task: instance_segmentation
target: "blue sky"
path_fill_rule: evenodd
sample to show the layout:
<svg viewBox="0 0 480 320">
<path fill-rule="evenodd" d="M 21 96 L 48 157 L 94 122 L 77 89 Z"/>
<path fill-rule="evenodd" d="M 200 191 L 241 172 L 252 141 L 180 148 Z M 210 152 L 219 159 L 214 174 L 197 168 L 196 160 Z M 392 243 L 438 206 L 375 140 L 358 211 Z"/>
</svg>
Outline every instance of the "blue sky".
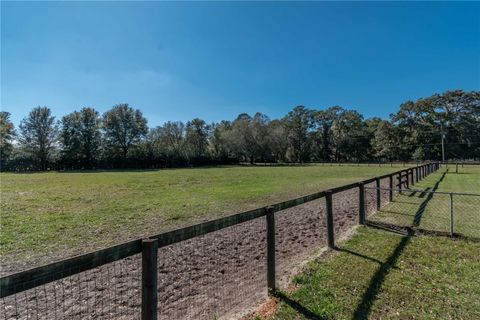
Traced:
<svg viewBox="0 0 480 320">
<path fill-rule="evenodd" d="M 216 2 L 194 3 L 138 2 L 36 2 L 1 2 L 1 108 L 10 112 L 15 125 L 36 105 L 49 106 L 58 118 L 84 106 L 91 106 L 103 112 L 115 104 L 126 102 L 143 111 L 152 127 L 168 120 L 188 120 L 198 116 L 208 122 L 233 118 L 241 112 L 264 112 L 272 118 L 281 117 L 299 103 L 314 108 L 323 108 L 334 105 L 357 109 L 367 117 L 378 116 L 386 118 L 405 100 L 418 98 L 449 89 L 480 90 L 480 3 L 391 3 L 306 2 L 302 3 L 236 3 Z"/>
</svg>

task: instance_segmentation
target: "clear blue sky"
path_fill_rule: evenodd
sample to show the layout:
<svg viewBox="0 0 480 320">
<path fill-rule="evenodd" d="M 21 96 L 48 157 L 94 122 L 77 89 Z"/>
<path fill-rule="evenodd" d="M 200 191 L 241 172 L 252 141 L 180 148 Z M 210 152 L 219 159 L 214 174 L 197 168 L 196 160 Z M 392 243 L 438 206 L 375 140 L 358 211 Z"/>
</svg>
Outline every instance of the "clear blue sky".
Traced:
<svg viewBox="0 0 480 320">
<path fill-rule="evenodd" d="M 272 118 L 281 117 L 298 104 L 319 108 L 337 105 L 357 109 L 367 117 L 378 116 L 385 118 L 397 109 L 401 102 L 452 89 L 479 90 L 480 83 L 480 3 L 346 3 L 284 3 L 232 3 L 220 2 L 198 3 L 120 2 L 30 3 L 1 1 L 1 108 L 10 112 L 16 125 L 35 105 L 50 106 L 57 118 L 83 106 L 92 106 L 103 112 L 115 104 L 125 102 L 143 111 L 152 127 L 168 120 L 188 120 L 199 116 L 208 122 L 233 118 L 241 112 L 264 112 Z"/>
</svg>

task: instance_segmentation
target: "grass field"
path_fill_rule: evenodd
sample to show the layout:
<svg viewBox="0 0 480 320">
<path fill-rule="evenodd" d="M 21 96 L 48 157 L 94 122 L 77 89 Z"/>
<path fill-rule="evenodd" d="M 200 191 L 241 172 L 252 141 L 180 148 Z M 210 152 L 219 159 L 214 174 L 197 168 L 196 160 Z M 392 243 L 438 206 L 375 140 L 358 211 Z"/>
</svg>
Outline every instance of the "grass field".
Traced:
<svg viewBox="0 0 480 320">
<path fill-rule="evenodd" d="M 271 319 L 436 319 L 480 319 L 480 254 L 480 242 L 429 236 L 407 237 L 388 232 L 363 227 L 358 229 L 358 234 L 339 250 L 329 254 L 325 261 L 312 263 L 307 271 L 295 279 L 298 288 L 293 294 L 287 294 L 282 298 L 278 312 Z"/>
<path fill-rule="evenodd" d="M 1 227 L 0 240 L 2 265 L 17 265 L 21 268 L 35 264 L 49 262 L 57 258 L 80 253 L 127 240 L 228 214 L 242 211 L 371 177 L 401 169 L 397 167 L 360 166 L 300 166 L 296 167 L 231 167 L 143 171 L 54 172 L 46 173 L 17 174 L 1 173 Z"/>
<path fill-rule="evenodd" d="M 397 195 L 393 201 L 385 206 L 378 212 L 369 218 L 372 220 L 396 225 L 443 232 L 450 232 L 450 194 L 405 191 L 402 195 Z M 420 190 L 443 192 L 472 193 L 480 194 L 480 166 L 465 166 L 456 173 L 455 166 L 447 168 L 442 168 L 414 186 L 413 189 Z M 457 194 L 453 194 L 453 232 L 466 236 L 480 238 L 480 196 L 473 196 Z"/>
<path fill-rule="evenodd" d="M 361 227 L 353 238 L 336 250 L 329 253 L 321 260 L 312 262 L 304 272 L 295 278 L 296 289 L 289 293 L 280 293 L 278 311 L 271 319 L 476 319 L 480 319 L 480 238 L 455 238 L 428 236 L 404 236 L 389 232 L 370 228 Z M 381 210 L 381 221 L 412 226 L 420 207 L 425 206 L 419 226 L 427 229 L 436 225 L 435 218 L 444 219 L 444 208 L 449 214 L 449 203 L 442 200 L 428 199 L 427 194 L 423 197 L 403 195 Z M 434 173 L 415 186 L 416 189 L 425 189 L 449 192 L 480 192 L 479 168 L 470 167 L 462 169 L 458 175 L 452 168 Z M 456 225 L 462 230 L 480 230 L 480 202 L 478 197 L 467 206 L 460 204 L 457 210 L 459 218 L 464 218 L 463 222 L 455 220 Z"/>
</svg>

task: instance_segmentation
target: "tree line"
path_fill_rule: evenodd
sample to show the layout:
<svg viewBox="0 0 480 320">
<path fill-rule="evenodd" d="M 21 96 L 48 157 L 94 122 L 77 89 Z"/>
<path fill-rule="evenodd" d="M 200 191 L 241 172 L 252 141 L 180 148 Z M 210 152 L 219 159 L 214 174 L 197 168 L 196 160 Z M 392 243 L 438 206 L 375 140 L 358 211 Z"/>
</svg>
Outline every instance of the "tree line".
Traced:
<svg viewBox="0 0 480 320">
<path fill-rule="evenodd" d="M 57 122 L 49 107 L 36 107 L 22 120 L 18 128 L 14 128 L 7 111 L 0 112 L 0 157 L 2 170 L 22 171 L 27 170 L 54 170 L 113 168 L 154 168 L 208 165 L 247 162 L 300 163 L 318 161 L 344 162 L 434 160 L 442 160 L 442 135 L 444 142 L 445 159 L 480 159 L 480 92 L 456 90 L 401 104 L 399 110 L 387 120 L 376 118 L 365 119 L 359 112 L 335 106 L 320 110 L 303 106 L 297 106 L 281 119 L 271 119 L 260 112 L 252 116 L 242 112 L 235 120 L 209 124 L 198 118 L 187 122 L 171 121 L 150 129 L 141 111 L 126 104 L 118 104 L 102 115 L 93 108 L 87 107 L 64 116 Z"/>
</svg>

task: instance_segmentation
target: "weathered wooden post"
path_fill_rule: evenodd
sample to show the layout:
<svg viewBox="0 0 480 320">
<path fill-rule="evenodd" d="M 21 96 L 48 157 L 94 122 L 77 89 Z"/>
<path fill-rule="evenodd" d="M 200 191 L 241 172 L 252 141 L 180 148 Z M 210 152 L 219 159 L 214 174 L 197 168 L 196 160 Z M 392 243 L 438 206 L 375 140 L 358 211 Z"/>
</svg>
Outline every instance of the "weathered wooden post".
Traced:
<svg viewBox="0 0 480 320">
<path fill-rule="evenodd" d="M 458 161 L 456 164 L 456 173 L 458 173 Z"/>
<path fill-rule="evenodd" d="M 393 201 L 393 175 L 389 175 L 389 200 L 390 202 Z"/>
<path fill-rule="evenodd" d="M 377 211 L 379 211 L 381 207 L 381 195 L 380 184 L 380 180 L 377 176 L 375 179 L 376 183 L 376 193 Z"/>
<path fill-rule="evenodd" d="M 406 176 L 406 189 L 409 189 L 409 174 L 407 169 Z"/>
<path fill-rule="evenodd" d="M 142 242 L 142 314 L 142 320 L 157 320 L 157 278 L 158 280 L 157 271 L 158 239 L 144 239 Z"/>
<path fill-rule="evenodd" d="M 402 194 L 402 172 L 399 172 L 397 177 L 398 183 L 399 194 Z"/>
<path fill-rule="evenodd" d="M 414 170 L 412 169 L 410 169 L 411 181 L 411 185 L 413 186 L 415 184 L 414 179 Z"/>
<path fill-rule="evenodd" d="M 418 165 L 415 169 L 415 178 L 417 184 L 419 181 L 419 168 Z"/>
<path fill-rule="evenodd" d="M 359 223 L 360 225 L 364 225 L 365 223 L 365 191 L 364 184 L 365 183 L 361 182 L 357 185 L 359 185 Z"/>
<path fill-rule="evenodd" d="M 267 231 L 267 284 L 269 292 L 273 292 L 276 290 L 275 277 L 275 268 L 276 270 L 275 263 L 275 222 L 274 207 L 267 207 L 266 211 Z"/>
<path fill-rule="evenodd" d="M 329 248 L 332 249 L 335 247 L 334 238 L 333 214 L 333 205 L 332 192 L 333 191 L 330 190 L 326 191 L 326 209 L 327 209 L 326 213 L 327 235 L 327 243 Z"/>
</svg>

